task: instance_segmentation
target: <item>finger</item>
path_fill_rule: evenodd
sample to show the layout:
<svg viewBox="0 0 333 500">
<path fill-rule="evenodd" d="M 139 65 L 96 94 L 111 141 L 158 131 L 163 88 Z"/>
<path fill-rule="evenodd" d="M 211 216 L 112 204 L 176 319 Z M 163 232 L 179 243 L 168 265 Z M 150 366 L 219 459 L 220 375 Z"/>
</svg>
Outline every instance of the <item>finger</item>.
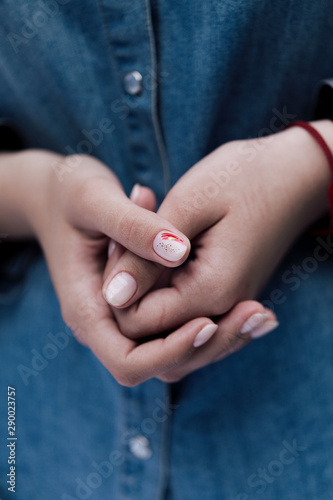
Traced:
<svg viewBox="0 0 333 500">
<path fill-rule="evenodd" d="M 90 163 L 98 164 L 99 172 L 103 167 L 103 174 L 89 177 L 77 189 L 76 196 L 79 201 L 73 216 L 76 227 L 98 234 L 103 233 L 137 255 L 151 261 L 159 263 L 167 267 L 177 267 L 185 261 L 190 251 L 190 243 L 187 237 L 168 221 L 154 213 L 138 206 L 128 199 L 112 172 L 105 173 L 105 168 L 98 160 L 90 159 Z"/>
<path fill-rule="evenodd" d="M 235 304 L 223 309 L 224 305 L 220 303 L 217 311 L 209 310 L 214 296 L 207 293 L 205 266 L 198 264 L 200 260 L 187 262 L 186 267 L 179 270 L 167 270 L 173 273 L 169 277 L 169 285 L 162 288 L 152 289 L 139 300 L 128 307 L 132 300 L 125 304 L 125 308 L 120 307 L 112 309 L 124 335 L 133 339 L 138 339 L 145 335 L 152 335 L 168 330 L 172 330 L 198 316 L 212 316 L 224 313 Z M 150 263 L 144 261 L 137 269 L 138 276 Z M 150 265 L 150 272 L 156 281 L 157 267 L 152 269 Z M 107 281 L 103 286 L 103 293 L 106 297 L 105 288 Z M 145 286 L 149 282 L 142 280 Z M 209 295 L 210 299 L 206 300 Z"/>
<path fill-rule="evenodd" d="M 156 208 L 157 203 L 155 194 L 152 190 L 146 187 L 135 184 L 129 196 L 130 200 L 138 206 L 147 210 L 154 212 Z M 114 240 L 111 239 L 109 243 L 108 250 L 108 259 L 104 273 L 104 280 L 109 276 L 111 271 L 115 266 L 117 262 L 126 250 L 125 248 Z"/>
<path fill-rule="evenodd" d="M 119 309 L 113 310 L 122 331 L 127 337 L 135 339 L 140 338 L 143 330 L 147 335 L 175 328 L 198 316 L 212 317 L 224 314 L 240 301 L 256 298 L 257 294 L 251 279 L 244 283 L 238 276 L 246 276 L 247 268 L 247 260 L 238 258 L 240 245 L 236 245 L 228 214 L 221 223 L 210 228 L 193 241 L 193 247 L 195 251 L 195 258 L 187 261 L 184 267 L 172 270 L 169 286 L 164 288 L 153 290 L 146 294 L 135 303 L 125 310 Z"/>
<path fill-rule="evenodd" d="M 156 211 L 157 203 L 156 197 L 154 193 L 150 188 L 136 184 L 133 188 L 130 195 L 130 200 L 138 206 L 146 209 L 150 211 L 155 212 Z"/>
<path fill-rule="evenodd" d="M 139 345 L 123 336 L 112 318 L 106 316 L 95 323 L 94 327 L 87 331 L 85 324 L 85 342 L 120 384 L 127 386 L 133 386 L 141 383 L 164 372 L 184 363 L 192 354 L 195 350 L 201 348 L 202 344 L 194 347 L 195 339 L 199 336 L 201 342 L 209 342 L 218 327 L 207 318 L 198 318 L 185 325 L 165 338 L 156 339 Z"/>
<path fill-rule="evenodd" d="M 136 294 L 141 294 L 153 286 L 162 275 L 165 267 L 136 257 L 131 252 L 125 252 L 129 255 L 128 263 L 133 255 L 133 267 L 125 273 L 117 270 L 121 265 L 119 261 L 124 252 L 123 247 L 114 243 L 111 248 L 112 254 L 108 261 L 104 274 L 103 294 L 108 303 L 117 307 L 123 306 L 127 303 L 134 303 Z M 153 192 L 147 188 L 135 185 L 131 193 L 130 198 L 132 202 L 141 207 L 153 211 L 156 207 L 156 198 Z M 141 283 L 141 290 L 138 290 L 137 283 Z M 146 281 L 146 287 L 142 284 Z"/>
<path fill-rule="evenodd" d="M 167 219 L 187 235 L 190 241 L 203 231 L 219 221 L 227 212 L 227 207 L 222 204 L 223 198 L 217 198 L 215 195 L 213 199 L 206 198 L 203 194 L 211 184 L 211 180 L 208 171 L 206 179 L 196 178 L 196 172 L 201 166 L 202 161 L 193 167 L 183 176 L 178 181 L 172 189 L 168 193 L 158 210 L 158 215 Z"/>
<path fill-rule="evenodd" d="M 221 360 L 226 357 L 242 348 L 254 339 L 259 338 L 277 328 L 278 324 L 275 314 L 270 310 L 266 309 L 259 303 L 255 301 L 246 301 L 236 305 L 230 312 L 222 317 L 217 321 L 218 325 L 218 330 L 210 342 L 205 345 L 199 350 L 193 352 L 191 356 L 185 363 L 174 368 L 158 376 L 159 379 L 165 382 L 174 382 L 178 381 L 190 373 L 202 367 Z"/>
<path fill-rule="evenodd" d="M 183 232 L 191 239 L 220 220 L 225 214 L 227 209 L 220 200 L 214 198 L 214 202 L 199 204 L 201 190 L 205 190 L 212 182 L 208 174 L 204 182 L 200 179 L 199 185 L 196 171 L 201 170 L 201 162 L 192 168 L 190 174 L 185 174 L 168 194 L 157 212 L 172 223 L 176 222 L 176 227 L 180 227 Z M 160 265 L 157 265 L 153 262 L 144 262 L 137 257 L 138 252 L 125 252 L 114 267 L 107 278 L 103 288 L 105 297 L 111 306 L 119 308 L 129 307 L 146 294 L 155 284 L 163 270 Z M 213 160 L 209 159 L 212 165 Z"/>
<path fill-rule="evenodd" d="M 81 259 L 69 258 L 56 281 L 64 320 L 74 332 L 78 339 L 90 348 L 118 381 L 124 385 L 136 385 L 173 367 L 184 362 L 194 350 L 210 340 L 218 327 L 208 318 L 197 318 L 172 333 L 166 338 L 161 338 L 140 344 L 127 338 L 120 332 L 107 304 L 104 300 L 101 293 L 101 276 L 99 272 L 99 267 L 91 258 L 91 252 L 89 247 L 84 251 L 85 247 L 82 243 L 82 239 L 73 233 L 70 248 L 82 247 Z M 200 345 L 194 344 L 199 335 Z"/>
</svg>

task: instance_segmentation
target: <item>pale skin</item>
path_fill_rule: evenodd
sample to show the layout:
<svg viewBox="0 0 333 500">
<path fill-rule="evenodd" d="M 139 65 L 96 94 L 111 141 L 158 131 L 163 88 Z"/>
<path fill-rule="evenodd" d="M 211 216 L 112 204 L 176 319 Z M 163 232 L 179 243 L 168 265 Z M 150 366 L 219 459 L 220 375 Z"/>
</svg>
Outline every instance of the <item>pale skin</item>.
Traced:
<svg viewBox="0 0 333 500">
<path fill-rule="evenodd" d="M 127 336 L 134 339 L 160 331 L 172 329 L 198 315 L 217 316 L 224 314 L 242 301 L 256 297 L 285 253 L 299 234 L 321 216 L 327 209 L 327 189 L 330 177 L 327 161 L 320 148 L 307 132 L 300 128 L 293 128 L 261 141 L 238 141 L 224 145 L 191 169 L 178 182 L 166 197 L 157 213 L 170 220 L 191 239 L 196 258 L 171 274 L 168 287 L 147 293 L 156 278 L 156 266 L 150 271 L 151 264 L 147 263 L 142 268 L 137 257 L 127 252 L 120 257 L 112 255 L 105 274 L 104 291 L 111 278 L 120 271 L 127 271 L 137 279 L 138 286 L 135 295 L 121 308 L 113 309 L 121 329 Z M 162 378 L 167 381 L 177 381 L 195 369 L 225 357 L 226 334 L 219 336 L 219 331 L 206 346 L 186 363 Z M 207 183 L 216 178 L 222 167 L 233 164 L 226 188 L 215 189 L 216 195 L 212 200 L 203 198 L 202 204 L 192 202 L 198 185 L 204 194 Z M 332 148 L 333 124 L 327 121 L 312 123 Z M 243 346 L 247 342 L 239 340 L 233 344 L 235 338 L 232 334 L 226 345 L 234 350 Z"/>
<path fill-rule="evenodd" d="M 257 143 L 241 141 L 226 144 L 188 171 L 169 193 L 156 214 L 153 193 L 142 188 L 134 203 L 126 197 L 119 182 L 109 169 L 95 159 L 80 156 L 81 165 L 59 182 L 54 171 L 54 163 L 66 160 L 50 152 L 37 150 L 0 155 L 0 230 L 11 238 L 36 237 L 42 245 L 64 318 L 81 342 L 87 344 L 120 384 L 132 386 L 154 377 L 169 382 L 176 381 L 200 367 L 220 359 L 249 342 L 251 334 L 239 334 L 243 324 L 254 314 L 265 314 L 266 320 L 274 323 L 276 316 L 254 300 L 284 254 L 301 231 L 321 216 L 327 208 L 326 193 L 330 177 L 327 161 L 319 147 L 305 130 L 294 128 Z M 137 290 L 131 299 L 120 308 L 110 308 L 101 292 L 118 272 L 129 272 L 137 282 Z M 167 262 L 153 251 L 152 242 L 160 230 L 172 231 L 185 241 L 188 250 L 179 262 Z M 228 186 L 221 185 L 217 196 L 193 207 L 193 191 L 211 180 L 206 173 L 215 172 L 236 161 L 240 168 L 231 169 Z M 197 335 L 206 325 L 213 325 L 212 316 L 219 328 L 205 344 L 198 347 L 192 346 Z M 333 149 L 333 124 L 325 120 L 313 123 Z M 168 269 L 168 287 L 150 290 L 160 277 L 164 270 Z M 107 243 L 111 239 L 119 244 L 105 267 Z M 173 331 L 165 338 L 156 338 L 142 343 L 137 339 L 165 331 Z M 174 269 L 186 261 L 190 250 L 190 239 L 196 258 L 178 270 Z M 254 145 L 256 153 L 252 160 L 245 152 Z"/>
</svg>

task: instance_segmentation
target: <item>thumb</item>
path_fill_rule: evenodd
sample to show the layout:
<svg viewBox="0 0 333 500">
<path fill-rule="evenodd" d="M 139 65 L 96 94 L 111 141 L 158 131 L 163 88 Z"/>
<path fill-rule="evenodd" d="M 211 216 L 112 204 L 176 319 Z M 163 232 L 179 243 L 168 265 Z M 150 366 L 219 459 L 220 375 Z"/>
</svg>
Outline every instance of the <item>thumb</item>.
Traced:
<svg viewBox="0 0 333 500">
<path fill-rule="evenodd" d="M 103 293 L 106 300 L 109 304 L 115 307 L 122 308 L 130 306 L 143 296 L 153 287 L 162 273 L 165 273 L 165 268 L 148 261 L 137 258 L 138 252 L 131 253 L 126 251 L 118 260 L 112 271 L 108 274 L 103 287 Z M 193 238 L 209 227 L 215 224 L 221 217 L 221 212 L 214 203 L 197 210 L 193 208 L 193 190 L 195 186 L 187 186 L 186 174 L 174 187 L 168 194 L 162 204 L 157 214 L 161 214 L 185 232 L 189 238 Z M 167 232 L 163 232 L 161 236 L 165 238 L 166 251 L 173 240 L 174 236 Z M 179 244 L 175 241 L 175 245 Z"/>
<path fill-rule="evenodd" d="M 131 201 L 140 207 L 150 211 L 155 212 L 157 204 L 156 196 L 153 191 L 149 188 L 141 186 L 137 183 L 132 189 L 129 197 Z M 107 278 L 111 273 L 112 270 L 126 250 L 122 245 L 111 239 L 110 239 L 108 247 L 108 258 L 104 272 L 103 279 Z"/>
<path fill-rule="evenodd" d="M 104 273 L 104 279 L 103 294 L 107 302 L 111 305 L 118 307 L 132 303 L 136 300 L 137 294 L 142 295 L 162 277 L 167 271 L 164 266 L 142 259 L 136 255 L 124 249 L 120 244 L 110 240 L 108 259 Z M 156 199 L 154 193 L 148 188 L 137 185 L 135 185 L 130 195 L 130 200 L 138 206 L 153 211 L 156 207 Z M 168 276 L 164 277 L 168 280 Z"/>
<path fill-rule="evenodd" d="M 135 254 L 146 259 L 163 265 L 167 267 L 176 267 L 183 263 L 189 255 L 190 249 L 190 243 L 187 237 L 175 227 L 172 223 L 153 212 L 134 204 L 126 195 L 115 175 L 96 159 L 90 159 L 97 173 L 92 173 L 86 178 L 78 197 L 79 201 L 75 211 L 76 217 L 76 227 L 98 234 L 104 234 Z"/>
</svg>

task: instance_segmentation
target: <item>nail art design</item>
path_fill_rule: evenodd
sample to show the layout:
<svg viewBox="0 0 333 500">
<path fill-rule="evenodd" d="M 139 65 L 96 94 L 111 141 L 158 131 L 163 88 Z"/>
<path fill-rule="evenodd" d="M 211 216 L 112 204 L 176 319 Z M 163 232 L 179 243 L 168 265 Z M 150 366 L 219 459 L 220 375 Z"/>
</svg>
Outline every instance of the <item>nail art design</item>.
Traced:
<svg viewBox="0 0 333 500">
<path fill-rule="evenodd" d="M 175 234 L 170 232 L 164 231 L 160 231 L 155 238 L 153 244 L 153 248 L 156 253 L 161 257 L 171 262 L 175 262 L 181 259 L 185 254 L 187 250 L 187 246 L 184 241 Z"/>
</svg>

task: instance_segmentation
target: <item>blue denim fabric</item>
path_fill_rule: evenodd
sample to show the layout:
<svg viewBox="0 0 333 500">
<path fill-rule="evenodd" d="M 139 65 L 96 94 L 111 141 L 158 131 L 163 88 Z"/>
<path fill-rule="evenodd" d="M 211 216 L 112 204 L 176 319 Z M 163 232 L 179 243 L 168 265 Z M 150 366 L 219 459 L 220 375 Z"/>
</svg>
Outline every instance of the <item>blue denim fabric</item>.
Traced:
<svg viewBox="0 0 333 500">
<path fill-rule="evenodd" d="M 135 388 L 121 388 L 88 349 L 78 344 L 62 320 L 58 304 L 42 254 L 35 244 L 17 248 L 2 264 L 0 293 L 0 497 L 6 500 L 14 495 L 7 491 L 6 402 L 7 385 L 17 388 L 17 500 L 93 499 L 110 500 L 282 500 L 331 500 L 333 496 L 333 391 L 332 280 L 332 251 L 327 242 L 305 237 L 292 249 L 261 298 L 276 309 L 281 325 L 278 331 L 219 363 L 204 368 L 171 386 L 153 379 Z M 327 0 L 282 0 L 274 3 L 263 0 L 184 0 L 178 3 L 165 0 L 103 0 L 87 2 L 76 0 L 4 0 L 0 6 L 0 115 L 14 123 L 29 147 L 40 147 L 66 154 L 87 152 L 103 160 L 119 177 L 128 193 L 135 182 L 152 187 L 160 199 L 189 167 L 223 142 L 277 131 L 291 119 L 310 119 L 312 93 L 319 80 L 332 76 L 333 58 L 333 3 Z M 126 93 L 122 82 L 126 73 L 137 69 L 143 76 L 143 92 L 136 97 Z M 148 439 L 140 454 L 135 451 L 138 436 Z M 321 261 L 313 257 L 318 244 L 328 258 Z M 296 277 L 289 270 L 300 265 L 300 275 Z M 6 242 L 1 242 L 0 251 L 5 252 Z"/>
</svg>

